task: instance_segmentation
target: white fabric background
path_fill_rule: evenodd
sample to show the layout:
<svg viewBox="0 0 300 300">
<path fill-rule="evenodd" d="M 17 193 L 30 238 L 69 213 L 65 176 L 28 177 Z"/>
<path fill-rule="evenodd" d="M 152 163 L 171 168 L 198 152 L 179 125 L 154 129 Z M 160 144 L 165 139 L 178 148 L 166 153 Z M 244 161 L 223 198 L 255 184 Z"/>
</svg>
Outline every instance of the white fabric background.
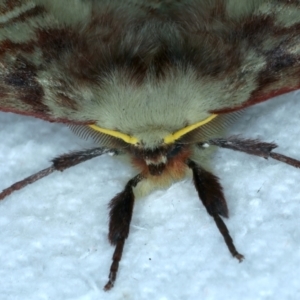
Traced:
<svg viewBox="0 0 300 300">
<path fill-rule="evenodd" d="M 129 239 L 126 244 L 116 284 L 110 292 L 106 293 L 101 289 L 107 280 L 113 249 L 107 242 L 108 202 L 117 193 L 121 191 L 129 178 L 136 173 L 131 167 L 116 159 L 108 156 L 100 157 L 60 173 L 56 173 L 10 196 L 0 203 L 0 298 L 4 300 L 46 299 L 65 300 L 120 299 L 141 300 L 252 299 L 300 299 L 300 170 L 272 160 L 267 160 L 220 148 L 216 153 L 213 162 L 216 174 L 221 178 L 230 211 L 230 219 L 225 221 L 239 251 L 247 258 L 241 263 L 232 258 L 218 230 L 200 202 L 190 179 L 175 184 L 166 190 L 159 190 L 136 202 Z M 6 188 L 14 182 L 48 166 L 51 158 L 70 151 L 81 149 L 90 145 L 76 136 L 65 126 L 11 114 L 0 113 L 0 189 Z M 228 136 L 233 134 L 275 142 L 280 146 L 277 151 L 300 159 L 300 110 L 299 93 L 292 93 L 248 109 L 243 116 L 228 132 Z"/>
</svg>

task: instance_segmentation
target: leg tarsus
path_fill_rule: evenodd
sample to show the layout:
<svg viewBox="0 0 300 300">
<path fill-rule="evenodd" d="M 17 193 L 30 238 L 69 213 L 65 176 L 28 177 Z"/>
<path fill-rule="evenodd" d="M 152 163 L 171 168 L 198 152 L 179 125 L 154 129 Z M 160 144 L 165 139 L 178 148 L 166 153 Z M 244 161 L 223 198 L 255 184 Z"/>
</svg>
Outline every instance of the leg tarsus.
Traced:
<svg viewBox="0 0 300 300">
<path fill-rule="evenodd" d="M 15 191 L 19 190 L 32 183 L 47 176 L 57 170 L 55 168 L 54 166 L 51 166 L 36 173 L 24 179 L 13 184 L 9 187 L 3 190 L 0 194 L 0 200 L 2 200 L 6 197 L 11 194 Z"/>
<path fill-rule="evenodd" d="M 270 143 L 262 142 L 256 139 L 244 139 L 236 137 L 231 137 L 226 139 L 222 138 L 217 138 L 209 140 L 208 143 L 210 145 L 214 145 L 219 147 L 247 153 L 253 155 L 262 157 L 267 159 L 270 155 L 271 151 L 277 147 L 277 145 L 273 143 Z"/>
<path fill-rule="evenodd" d="M 219 215 L 214 215 L 213 217 L 216 224 L 219 230 L 222 235 L 229 250 L 233 257 L 237 258 L 241 263 L 244 258 L 244 256 L 237 251 L 233 243 L 233 241 L 225 224 Z"/>
<path fill-rule="evenodd" d="M 110 268 L 109 279 L 105 286 L 104 285 L 104 290 L 107 291 L 111 289 L 114 285 L 119 266 L 119 263 L 121 259 L 124 246 L 125 242 L 125 239 L 121 239 L 123 240 L 119 240 L 116 246 L 113 256 L 113 261 Z"/>
<path fill-rule="evenodd" d="M 47 176 L 55 171 L 62 171 L 66 169 L 88 160 L 106 153 L 119 154 L 117 150 L 113 149 L 109 149 L 99 147 L 90 149 L 64 154 L 52 160 L 52 166 L 49 167 L 27 177 L 22 180 L 15 183 L 9 187 L 3 190 L 0 194 L 0 201 L 15 191 L 19 190 L 32 183 L 42 178 Z"/>
<path fill-rule="evenodd" d="M 279 153 L 273 152 L 271 152 L 270 155 L 272 158 L 279 161 L 290 165 L 297 168 L 300 168 L 300 161 L 290 157 L 284 155 Z"/>
<path fill-rule="evenodd" d="M 229 149 L 246 153 L 252 155 L 258 156 L 267 159 L 270 157 L 281 162 L 285 163 L 297 168 L 300 168 L 300 160 L 295 159 L 276 152 L 272 152 L 278 145 L 271 143 L 262 142 L 256 139 L 244 139 L 235 137 L 231 137 L 227 139 L 222 138 L 218 138 L 212 139 L 205 143 L 198 145 L 203 147 L 203 145 L 207 144 Z"/>
</svg>

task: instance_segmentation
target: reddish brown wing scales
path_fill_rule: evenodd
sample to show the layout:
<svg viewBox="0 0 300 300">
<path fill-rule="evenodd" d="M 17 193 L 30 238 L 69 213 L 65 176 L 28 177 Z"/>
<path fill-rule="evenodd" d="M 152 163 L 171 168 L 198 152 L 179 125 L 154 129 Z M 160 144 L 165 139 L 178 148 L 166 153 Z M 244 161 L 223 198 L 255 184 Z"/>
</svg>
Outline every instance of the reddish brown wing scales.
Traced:
<svg viewBox="0 0 300 300">
<path fill-rule="evenodd" d="M 257 73 L 256 84 L 257 88 L 253 90 L 248 100 L 238 106 L 230 107 L 226 107 L 213 111 L 216 113 L 225 113 L 235 111 L 264 101 L 276 96 L 299 89 L 300 87 L 300 27 L 299 22 L 290 26 L 282 27 L 277 21 L 275 15 L 267 16 L 263 14 L 254 18 L 250 17 L 248 20 L 244 20 L 239 31 L 239 36 L 244 37 L 248 44 L 264 57 L 266 63 L 261 70 Z M 287 2 L 286 7 L 289 6 Z"/>
<path fill-rule="evenodd" d="M 55 65 L 59 65 L 65 54 L 71 51 L 73 43 L 77 43 L 77 33 L 66 26 L 62 28 L 54 22 L 53 28 L 43 19 L 48 20 L 43 16 L 47 12 L 45 7 L 37 5 L 31 6 L 25 1 L 7 1 L 10 4 L 0 11 L 1 17 L 0 31 L 3 27 L 10 34 L 0 33 L 0 111 L 10 112 L 37 117 L 49 121 L 54 122 L 75 123 L 79 124 L 92 123 L 88 120 L 82 121 L 70 118 L 66 115 L 57 115 L 53 109 L 49 105 L 49 100 L 46 99 L 52 97 L 58 107 L 72 111 L 78 109 L 77 101 L 64 94 L 63 89 L 64 83 L 54 80 L 50 70 L 55 69 Z M 13 37 L 18 33 L 13 29 L 23 27 L 27 28 L 27 32 L 24 36 Z M 49 95 L 49 89 L 54 90 L 53 95 Z M 62 89 L 61 93 L 58 92 Z"/>
</svg>

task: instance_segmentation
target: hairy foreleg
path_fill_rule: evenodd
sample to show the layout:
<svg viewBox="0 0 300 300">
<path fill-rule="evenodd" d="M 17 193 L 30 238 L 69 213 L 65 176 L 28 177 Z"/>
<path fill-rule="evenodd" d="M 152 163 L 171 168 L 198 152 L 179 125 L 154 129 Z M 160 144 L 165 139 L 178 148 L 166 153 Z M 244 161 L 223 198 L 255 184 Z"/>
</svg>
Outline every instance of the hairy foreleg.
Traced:
<svg viewBox="0 0 300 300">
<path fill-rule="evenodd" d="M 202 147 L 206 145 L 212 145 L 233 150 L 247 153 L 253 155 L 262 157 L 266 159 L 270 157 L 274 159 L 290 165 L 297 168 L 300 168 L 300 161 L 290 157 L 273 151 L 278 145 L 271 143 L 262 142 L 256 139 L 244 139 L 236 137 L 232 137 L 227 139 L 222 138 L 218 138 L 212 139 L 206 142 L 198 145 Z"/>
<path fill-rule="evenodd" d="M 111 154 L 116 155 L 120 153 L 114 149 L 109 149 L 98 147 L 96 148 L 90 149 L 68 153 L 69 154 L 64 154 L 52 160 L 52 164 L 51 166 L 36 173 L 22 180 L 15 183 L 9 187 L 3 190 L 0 194 L 0 200 L 2 200 L 9 195 L 15 191 L 19 190 L 30 184 L 35 182 L 40 179 L 47 176 L 55 171 L 63 171 L 66 169 L 98 156 L 105 154 Z"/>
<path fill-rule="evenodd" d="M 133 188 L 143 179 L 142 175 L 138 175 L 131 179 L 126 185 L 124 190 L 113 198 L 109 205 L 110 211 L 109 233 L 108 237 L 111 244 L 115 246 L 115 250 L 112 259 L 113 261 L 110 268 L 109 279 L 107 283 L 104 287 L 104 290 L 110 290 L 114 285 L 123 251 L 125 240 L 129 234 L 130 223 L 131 221 L 134 203 L 134 197 Z"/>
<path fill-rule="evenodd" d="M 198 165 L 194 161 L 189 161 L 188 165 L 191 169 L 193 173 L 194 184 L 200 198 L 208 213 L 213 217 L 216 224 L 219 230 L 223 237 L 228 248 L 232 255 L 240 261 L 245 257 L 236 250 L 233 241 L 227 228 L 220 216 L 228 218 L 228 210 L 226 202 L 221 185 L 220 184 L 218 178 Z"/>
</svg>

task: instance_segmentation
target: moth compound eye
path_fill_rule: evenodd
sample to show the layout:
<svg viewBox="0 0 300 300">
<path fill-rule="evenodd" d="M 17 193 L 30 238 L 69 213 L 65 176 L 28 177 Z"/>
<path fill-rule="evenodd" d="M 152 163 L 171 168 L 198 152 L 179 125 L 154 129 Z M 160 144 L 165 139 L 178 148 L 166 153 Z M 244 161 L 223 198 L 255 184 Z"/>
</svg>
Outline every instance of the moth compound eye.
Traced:
<svg viewBox="0 0 300 300">
<path fill-rule="evenodd" d="M 168 160 L 169 159 L 176 156 L 181 151 L 183 147 L 184 146 L 180 144 L 176 144 L 168 151 L 167 156 Z"/>
</svg>

